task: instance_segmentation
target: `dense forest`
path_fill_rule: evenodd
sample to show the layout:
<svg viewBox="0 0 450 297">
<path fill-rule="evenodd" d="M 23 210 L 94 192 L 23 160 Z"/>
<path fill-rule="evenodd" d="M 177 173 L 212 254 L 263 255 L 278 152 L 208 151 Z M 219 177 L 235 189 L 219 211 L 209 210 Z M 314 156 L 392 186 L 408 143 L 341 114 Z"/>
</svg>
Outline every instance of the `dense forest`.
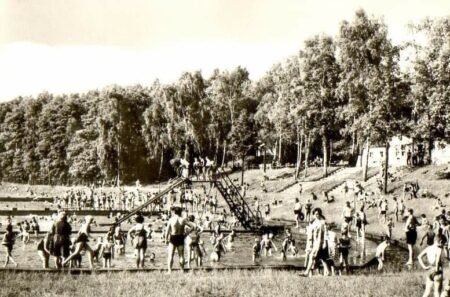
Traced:
<svg viewBox="0 0 450 297">
<path fill-rule="evenodd" d="M 146 184 L 175 174 L 169 160 L 184 157 L 190 160 L 197 156 L 208 156 L 220 166 L 232 161 L 253 162 L 256 150 L 263 148 L 276 148 L 275 161 L 282 163 L 296 163 L 298 171 L 319 155 L 325 172 L 331 160 L 347 160 L 352 162 L 361 150 L 372 145 L 388 147 L 390 137 L 400 134 L 431 143 L 436 139 L 449 139 L 448 124 L 450 120 L 450 18 L 428 20 L 409 26 L 411 30 L 426 37 L 426 42 L 410 42 L 395 46 L 388 37 L 388 28 L 382 20 L 368 15 L 363 11 L 357 11 L 353 20 L 341 22 L 338 36 L 317 35 L 307 40 L 297 54 L 275 65 L 258 81 L 251 81 L 247 69 L 239 67 L 231 71 L 216 70 L 209 78 L 204 78 L 200 72 L 185 73 L 173 84 L 162 84 L 156 81 L 147 86 L 111 86 L 81 94 L 55 95 L 43 92 L 36 97 L 22 97 L 0 104 L 0 178 L 4 181 L 53 184 L 87 184 L 96 181 L 120 180 L 128 184 L 138 179 Z M 403 62 L 409 66 L 400 67 Z"/>
</svg>

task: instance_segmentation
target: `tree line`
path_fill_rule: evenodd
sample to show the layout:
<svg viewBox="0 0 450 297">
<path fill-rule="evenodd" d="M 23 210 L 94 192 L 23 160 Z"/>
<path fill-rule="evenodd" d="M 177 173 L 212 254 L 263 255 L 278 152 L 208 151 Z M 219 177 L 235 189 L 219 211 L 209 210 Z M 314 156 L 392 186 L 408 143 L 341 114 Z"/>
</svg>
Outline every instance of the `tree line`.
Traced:
<svg viewBox="0 0 450 297">
<path fill-rule="evenodd" d="M 208 156 L 220 166 L 239 159 L 242 165 L 254 159 L 255 151 L 273 149 L 275 161 L 296 163 L 296 177 L 302 170 L 306 175 L 309 160 L 320 156 L 325 175 L 332 160 L 344 159 L 352 163 L 364 148 L 379 144 L 389 149 L 389 141 L 393 135 L 406 135 L 418 142 L 427 140 L 430 150 L 435 139 L 449 139 L 447 123 L 450 119 L 450 18 L 428 19 L 410 26 L 411 30 L 426 37 L 422 42 L 413 41 L 399 45 L 394 45 L 388 36 L 388 28 L 384 22 L 359 10 L 352 21 L 343 21 L 335 38 L 321 34 L 306 40 L 299 53 L 276 64 L 258 81 L 251 81 L 247 69 L 240 67 L 228 72 L 217 70 L 207 79 L 199 72 L 186 72 L 174 83 L 165 85 L 156 80 L 151 85 L 123 87 L 115 85 L 81 94 L 54 95 L 47 92 L 34 97 L 22 97 L 0 104 L 0 176 L 3 181 L 55 184 L 86 184 L 98 181 L 120 180 L 127 183 L 137 180 L 146 183 L 170 177 L 175 173 L 169 161 L 184 157 L 191 162 L 197 156 Z M 390 163 L 385 153 L 385 164 Z"/>
</svg>

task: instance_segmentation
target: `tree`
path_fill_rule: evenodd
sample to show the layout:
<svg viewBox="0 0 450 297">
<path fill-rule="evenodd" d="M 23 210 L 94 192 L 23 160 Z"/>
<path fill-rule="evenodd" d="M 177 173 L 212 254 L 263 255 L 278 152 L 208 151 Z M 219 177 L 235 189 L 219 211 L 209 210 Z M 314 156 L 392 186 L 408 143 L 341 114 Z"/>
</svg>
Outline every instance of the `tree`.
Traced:
<svg viewBox="0 0 450 297">
<path fill-rule="evenodd" d="M 324 176 L 328 175 L 328 142 L 331 136 L 331 132 L 337 121 L 336 111 L 340 103 L 335 93 L 339 78 L 339 68 L 335 56 L 336 49 L 333 41 L 331 37 L 323 36 L 316 36 L 313 38 L 305 41 L 305 48 L 300 53 L 302 69 L 304 96 L 306 102 L 307 108 L 306 112 L 308 120 L 314 127 L 322 139 Z"/>
</svg>

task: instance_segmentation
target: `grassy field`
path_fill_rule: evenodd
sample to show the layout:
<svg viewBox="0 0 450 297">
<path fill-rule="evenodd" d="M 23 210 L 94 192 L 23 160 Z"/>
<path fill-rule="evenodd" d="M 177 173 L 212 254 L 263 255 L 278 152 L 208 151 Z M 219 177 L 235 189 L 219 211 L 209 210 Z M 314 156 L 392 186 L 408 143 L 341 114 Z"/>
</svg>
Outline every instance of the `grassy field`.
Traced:
<svg viewBox="0 0 450 297">
<path fill-rule="evenodd" d="M 14 274 L 0 273 L 0 282 L 2 286 L 0 296 L 132 296 L 136 297 L 145 296 L 328 296 L 345 296 L 349 297 L 362 296 L 393 296 L 402 297 L 419 296 L 423 293 L 424 273 L 410 272 L 404 272 L 397 274 L 387 274 L 329 277 L 320 277 L 304 278 L 293 272 L 263 270 L 254 272 L 246 271 L 230 271 L 207 273 L 186 273 L 176 272 L 169 277 L 165 274 L 160 272 L 148 273 L 118 273 L 110 274 L 73 276 L 65 274 Z"/>
</svg>

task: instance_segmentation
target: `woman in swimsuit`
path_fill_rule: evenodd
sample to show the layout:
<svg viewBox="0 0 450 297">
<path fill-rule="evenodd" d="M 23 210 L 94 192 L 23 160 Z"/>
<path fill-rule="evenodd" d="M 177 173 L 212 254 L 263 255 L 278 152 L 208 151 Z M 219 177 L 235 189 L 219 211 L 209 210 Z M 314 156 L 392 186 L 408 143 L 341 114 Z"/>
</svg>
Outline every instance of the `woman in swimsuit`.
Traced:
<svg viewBox="0 0 450 297">
<path fill-rule="evenodd" d="M 89 255 L 89 261 L 90 269 L 93 269 L 93 251 L 89 245 L 88 242 L 90 237 L 90 226 L 93 220 L 93 216 L 86 216 L 85 220 L 87 221 L 80 227 L 77 237 L 74 242 L 75 248 L 74 252 L 66 259 L 64 260 L 62 264 L 64 265 L 70 261 L 77 256 L 80 255 L 83 250 L 87 251 Z"/>
<path fill-rule="evenodd" d="M 12 252 L 15 241 L 14 236 L 14 234 L 12 230 L 12 225 L 10 219 L 8 219 L 7 227 L 6 228 L 6 232 L 3 237 L 2 244 L 5 248 L 6 253 L 6 257 L 4 267 L 6 267 L 9 263 L 10 260 L 17 268 L 18 265 L 12 257 Z"/>
<path fill-rule="evenodd" d="M 137 268 L 144 268 L 145 257 L 145 253 L 147 248 L 147 235 L 151 232 L 144 226 L 143 221 L 144 223 L 144 218 L 142 215 L 138 215 L 135 219 L 136 224 L 128 231 L 128 236 L 132 238 L 132 243 L 134 248 L 136 252 L 136 264 Z"/>
<path fill-rule="evenodd" d="M 50 248 L 50 239 L 52 235 L 49 231 L 42 240 L 40 240 L 37 246 L 37 248 L 38 254 L 41 259 L 43 264 L 43 268 L 45 269 L 49 268 Z"/>
</svg>

